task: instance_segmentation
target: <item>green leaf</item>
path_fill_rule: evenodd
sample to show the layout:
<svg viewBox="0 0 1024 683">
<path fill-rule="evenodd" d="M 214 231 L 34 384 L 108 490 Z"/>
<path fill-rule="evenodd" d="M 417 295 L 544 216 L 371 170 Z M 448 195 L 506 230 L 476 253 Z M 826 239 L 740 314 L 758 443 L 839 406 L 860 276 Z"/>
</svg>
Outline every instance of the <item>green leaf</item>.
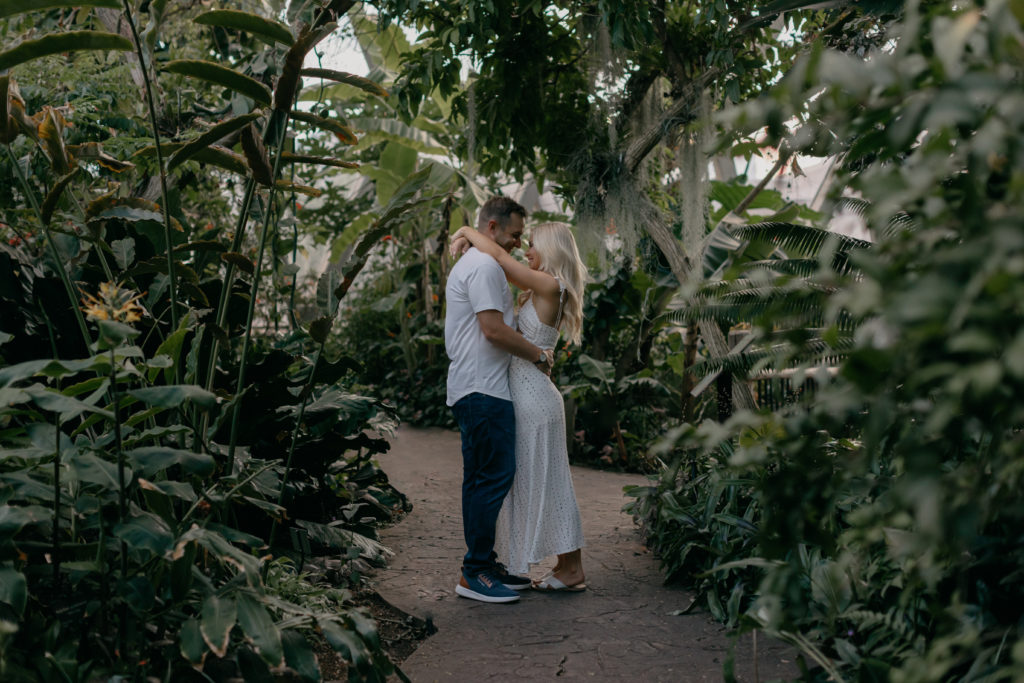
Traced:
<svg viewBox="0 0 1024 683">
<path fill-rule="evenodd" d="M 113 491 L 119 490 L 118 468 L 115 464 L 104 460 L 91 453 L 82 453 L 71 458 L 69 462 L 72 473 L 79 481 L 88 483 L 97 484 L 106 489 Z M 126 483 L 131 481 L 132 473 L 130 469 L 126 467 L 125 476 Z"/>
<path fill-rule="evenodd" d="M 52 521 L 52 513 L 44 507 L 34 505 L 22 506 L 1 505 L 0 510 L 0 539 L 7 540 L 14 536 L 26 526 L 42 523 L 46 524 Z"/>
<path fill-rule="evenodd" d="M 117 347 L 129 340 L 138 336 L 141 332 L 128 324 L 112 320 L 100 320 L 96 322 L 99 333 L 99 348 L 105 350 Z"/>
<path fill-rule="evenodd" d="M 271 667 L 277 667 L 282 664 L 284 657 L 281 636 L 276 625 L 265 607 L 247 594 L 239 593 L 237 605 L 238 620 L 247 638 L 251 640 L 256 651 Z"/>
<path fill-rule="evenodd" d="M 142 511 L 133 505 L 133 515 L 131 519 L 114 527 L 113 534 L 127 544 L 131 549 L 146 550 L 158 557 L 162 556 L 173 546 L 174 538 L 172 531 L 165 521 L 158 516 L 151 513 Z"/>
<path fill-rule="evenodd" d="M 141 488 L 148 491 L 155 491 L 169 497 L 177 498 L 191 503 L 198 499 L 193 487 L 189 484 L 182 482 L 171 481 L 151 482 L 140 477 L 138 481 Z"/>
<path fill-rule="evenodd" d="M 247 274 L 252 275 L 255 273 L 255 264 L 251 259 L 241 253 L 233 252 L 227 252 L 220 255 L 220 259 L 225 262 L 232 264 Z"/>
<path fill-rule="evenodd" d="M 26 13 L 60 7 L 68 8 L 75 7 L 102 7 L 114 9 L 122 9 L 122 4 L 120 0 L 0 0 L 0 18 Z"/>
<path fill-rule="evenodd" d="M 306 163 L 310 164 L 353 169 L 359 168 L 360 164 L 356 162 L 352 162 L 334 158 L 313 156 L 311 155 L 300 155 L 284 152 L 281 158 L 281 163 L 300 164 Z"/>
<path fill-rule="evenodd" d="M 309 331 L 310 336 L 314 341 L 324 344 L 332 328 L 334 320 L 333 316 L 324 316 L 315 320 L 310 324 Z"/>
<path fill-rule="evenodd" d="M 212 594 L 205 601 L 202 607 L 200 629 L 204 641 L 214 654 L 220 657 L 225 657 L 230 640 L 230 632 L 236 621 L 237 610 L 235 601 L 229 598 L 222 598 Z"/>
<path fill-rule="evenodd" d="M 335 622 L 324 619 L 318 619 L 318 624 L 324 637 L 331 646 L 335 650 L 358 669 L 366 667 L 369 661 L 366 646 L 356 635 Z"/>
<path fill-rule="evenodd" d="M 612 363 L 595 359 L 586 354 L 580 353 L 578 362 L 581 370 L 586 377 L 596 380 L 604 384 L 609 385 L 614 382 L 615 374 L 615 368 Z"/>
<path fill-rule="evenodd" d="M 195 667 L 199 668 L 203 665 L 207 652 L 207 648 L 202 635 L 199 622 L 195 617 L 189 617 L 182 626 L 180 633 L 180 649 L 182 656 Z"/>
<path fill-rule="evenodd" d="M 122 270 L 126 270 L 135 260 L 135 240 L 129 236 L 123 239 L 110 241 L 110 246 L 118 266 Z"/>
<path fill-rule="evenodd" d="M 217 398 L 215 394 L 195 385 L 170 385 L 141 388 L 129 391 L 128 394 L 149 405 L 165 408 L 173 408 L 181 405 L 186 401 L 190 401 L 203 409 L 211 409 L 217 405 Z"/>
<path fill-rule="evenodd" d="M 26 579 L 23 574 L 10 567 L 0 567 L 0 601 L 11 606 L 18 617 L 22 617 L 27 603 L 28 592 Z"/>
<path fill-rule="evenodd" d="M 127 454 L 134 466 L 138 468 L 141 475 L 148 477 L 160 471 L 179 464 L 187 473 L 202 476 L 207 476 L 213 472 L 215 467 L 215 462 L 211 455 L 166 447 L 155 446 L 131 449 Z"/>
<path fill-rule="evenodd" d="M 303 679 L 311 681 L 320 681 L 321 677 L 316 658 L 311 647 L 305 637 L 295 629 L 288 629 L 281 632 L 281 636 L 285 660 L 288 666 L 299 674 Z"/>
<path fill-rule="evenodd" d="M 187 60 L 174 60 L 164 65 L 163 70 L 203 80 L 239 93 L 264 106 L 269 106 L 271 102 L 271 91 L 261 82 L 251 77 L 211 61 L 185 59 Z"/>
<path fill-rule="evenodd" d="M 51 221 L 52 216 L 57 204 L 65 189 L 78 174 L 80 169 L 76 166 L 56 182 L 44 200 L 40 211 L 42 222 L 48 225 Z"/>
<path fill-rule="evenodd" d="M 32 402 L 45 410 L 60 413 L 62 421 L 71 419 L 85 412 L 91 412 L 107 418 L 113 418 L 112 413 L 103 409 L 87 403 L 62 394 L 54 390 L 38 385 L 34 385 L 21 390 L 31 398 Z"/>
<path fill-rule="evenodd" d="M 25 41 L 11 49 L 0 53 L 0 72 L 19 64 L 50 55 L 80 50 L 112 50 L 131 51 L 134 47 L 129 40 L 117 34 L 93 31 L 74 31 L 61 33 L 50 34 L 38 39 Z"/>
<path fill-rule="evenodd" d="M 168 159 L 168 171 L 196 155 L 197 153 L 230 134 L 236 132 L 261 116 L 263 112 L 256 111 L 219 123 L 210 129 L 184 145 Z"/>
<path fill-rule="evenodd" d="M 354 133 L 351 129 L 337 121 L 319 116 L 307 112 L 293 111 L 290 114 L 290 118 L 303 122 L 318 128 L 324 131 L 333 133 L 338 137 L 340 141 L 346 144 L 354 144 L 358 141 Z"/>
<path fill-rule="evenodd" d="M 271 44 L 276 42 L 286 46 L 292 46 L 294 38 L 289 29 L 285 25 L 258 15 L 236 10 L 213 10 L 200 15 L 193 19 L 196 23 L 243 31 L 258 37 Z"/>
<path fill-rule="evenodd" d="M 312 68 L 301 69 L 300 74 L 303 76 L 326 79 L 348 84 L 370 93 L 385 98 L 390 94 L 379 84 L 364 77 L 354 75 L 350 73 L 337 71 L 328 69 Z"/>
</svg>

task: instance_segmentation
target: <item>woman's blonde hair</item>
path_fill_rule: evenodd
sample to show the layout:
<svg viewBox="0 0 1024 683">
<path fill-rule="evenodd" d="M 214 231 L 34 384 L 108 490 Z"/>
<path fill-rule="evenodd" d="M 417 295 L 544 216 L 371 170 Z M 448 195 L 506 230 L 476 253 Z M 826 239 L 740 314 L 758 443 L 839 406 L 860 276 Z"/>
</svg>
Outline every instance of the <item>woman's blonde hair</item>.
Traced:
<svg viewBox="0 0 1024 683">
<path fill-rule="evenodd" d="M 565 287 L 566 295 L 559 327 L 564 331 L 569 342 L 576 344 L 580 342 L 583 314 L 582 296 L 587 279 L 587 273 L 569 225 L 561 222 L 549 222 L 534 226 L 531 230 L 529 241 L 538 253 L 541 261 L 539 270 L 558 278 Z M 520 304 L 530 295 L 526 291 L 520 298 Z"/>
</svg>

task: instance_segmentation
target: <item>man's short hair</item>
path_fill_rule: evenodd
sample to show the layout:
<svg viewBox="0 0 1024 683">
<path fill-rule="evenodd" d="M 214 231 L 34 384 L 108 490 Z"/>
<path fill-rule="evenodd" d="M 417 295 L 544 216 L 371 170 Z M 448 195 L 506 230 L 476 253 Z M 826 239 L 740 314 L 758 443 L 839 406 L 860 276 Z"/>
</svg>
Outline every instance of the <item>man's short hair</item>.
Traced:
<svg viewBox="0 0 1024 683">
<path fill-rule="evenodd" d="M 478 218 L 478 228 L 483 229 L 490 220 L 494 220 L 503 228 L 507 227 L 510 217 L 514 214 L 519 214 L 525 220 L 527 216 L 527 212 L 525 208 L 517 202 L 508 197 L 499 195 L 492 197 L 486 201 L 480 210 Z"/>
</svg>

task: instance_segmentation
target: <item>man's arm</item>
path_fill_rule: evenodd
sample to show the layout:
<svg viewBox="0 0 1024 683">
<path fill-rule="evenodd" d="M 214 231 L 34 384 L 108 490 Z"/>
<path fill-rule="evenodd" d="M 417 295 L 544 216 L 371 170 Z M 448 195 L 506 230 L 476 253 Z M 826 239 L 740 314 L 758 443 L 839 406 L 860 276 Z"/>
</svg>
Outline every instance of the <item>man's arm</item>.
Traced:
<svg viewBox="0 0 1024 683">
<path fill-rule="evenodd" d="M 486 310 L 477 313 L 477 320 L 486 339 L 499 348 L 507 352 L 534 363 L 538 361 L 541 351 L 545 352 L 548 362 L 542 366 L 538 365 L 546 374 L 551 369 L 553 352 L 549 350 L 544 350 L 530 342 L 512 328 L 505 324 L 501 312 L 494 310 Z"/>
</svg>

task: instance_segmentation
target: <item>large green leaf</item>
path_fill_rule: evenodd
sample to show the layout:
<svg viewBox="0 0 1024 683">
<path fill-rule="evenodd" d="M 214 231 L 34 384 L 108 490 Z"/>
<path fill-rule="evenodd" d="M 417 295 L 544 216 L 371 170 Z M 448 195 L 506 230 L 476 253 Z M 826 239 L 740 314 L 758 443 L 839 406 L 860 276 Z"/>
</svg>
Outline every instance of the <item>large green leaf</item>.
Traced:
<svg viewBox="0 0 1024 683">
<path fill-rule="evenodd" d="M 194 19 L 196 23 L 243 31 L 258 37 L 271 44 L 276 42 L 289 47 L 295 40 L 287 26 L 275 21 L 257 15 L 242 11 L 225 9 L 208 11 L 198 16 Z"/>
<path fill-rule="evenodd" d="M 65 189 L 78 174 L 80 169 L 76 166 L 58 180 L 47 194 L 45 198 L 40 211 L 42 222 L 48 225 L 57 206 L 57 204 Z"/>
<path fill-rule="evenodd" d="M 287 665 L 306 680 L 317 682 L 321 680 L 320 670 L 315 656 L 311 647 L 305 637 L 299 631 L 288 629 L 281 632 L 281 636 L 284 654 Z"/>
<path fill-rule="evenodd" d="M 167 523 L 157 515 L 143 511 L 133 505 L 132 518 L 114 527 L 113 534 L 126 543 L 129 549 L 146 550 L 156 556 L 162 556 L 172 547 L 174 540 L 173 534 Z"/>
<path fill-rule="evenodd" d="M 200 631 L 205 642 L 218 657 L 225 657 L 230 640 L 230 632 L 236 622 L 237 612 L 236 602 L 230 598 L 211 595 L 204 601 L 201 612 Z"/>
<path fill-rule="evenodd" d="M 244 593 L 239 593 L 237 604 L 238 621 L 247 639 L 251 640 L 256 651 L 270 666 L 275 667 L 279 666 L 283 663 L 284 657 L 281 636 L 278 629 L 266 608 L 255 599 Z"/>
<path fill-rule="evenodd" d="M 71 471 L 78 480 L 83 482 L 97 484 L 111 491 L 117 491 L 119 487 L 118 470 L 115 464 L 104 460 L 91 453 L 83 453 L 76 455 L 69 459 Z M 125 468 L 125 483 L 131 481 L 132 472 L 130 468 Z"/>
<path fill-rule="evenodd" d="M 200 629 L 199 621 L 194 617 L 189 617 L 182 626 L 179 636 L 180 640 L 180 650 L 183 657 L 195 667 L 201 667 L 208 651 Z"/>
<path fill-rule="evenodd" d="M 333 158 L 308 155 L 299 155 L 287 152 L 283 152 L 281 159 L 281 163 L 300 164 L 308 164 L 328 166 L 343 168 L 355 169 L 360 167 L 360 163 Z"/>
<path fill-rule="evenodd" d="M 112 50 L 131 51 L 134 47 L 129 40 L 117 34 L 93 31 L 75 31 L 69 32 L 50 34 L 38 39 L 25 41 L 11 49 L 0 53 L 0 72 L 22 63 L 46 56 L 80 50 Z"/>
<path fill-rule="evenodd" d="M 122 9 L 122 0 L 0 0 L 0 18 L 31 12 L 61 7 L 67 8 L 76 7 L 103 7 L 113 9 Z"/>
<path fill-rule="evenodd" d="M 267 106 L 271 103 L 271 91 L 267 86 L 253 78 L 217 63 L 203 60 L 175 60 L 165 64 L 162 70 L 200 79 L 218 85 L 246 96 L 260 104 Z"/>
<path fill-rule="evenodd" d="M 350 144 L 355 144 L 357 139 L 354 133 L 351 129 L 337 121 L 330 119 L 318 116 L 308 112 L 292 111 L 289 117 L 316 127 L 326 132 L 334 133 L 343 143 Z"/>
<path fill-rule="evenodd" d="M 358 669 L 365 669 L 369 662 L 369 654 L 365 645 L 357 635 L 335 622 L 325 619 L 318 619 L 318 624 L 324 637 L 331 646 L 335 650 Z"/>
<path fill-rule="evenodd" d="M 214 459 L 210 455 L 190 451 L 159 446 L 136 448 L 128 451 L 127 455 L 142 475 L 147 477 L 172 466 L 179 465 L 188 473 L 200 476 L 207 476 L 213 472 L 215 465 Z"/>
<path fill-rule="evenodd" d="M 0 602 L 7 603 L 20 618 L 23 614 L 27 601 L 28 593 L 27 582 L 24 575 L 10 567 L 0 567 Z"/>
<path fill-rule="evenodd" d="M 37 505 L 15 506 L 5 504 L 0 506 L 0 539 L 5 541 L 11 538 L 26 526 L 41 523 L 49 523 L 52 519 L 52 513 L 47 509 Z"/>
<path fill-rule="evenodd" d="M 191 158 L 204 149 L 228 135 L 237 131 L 254 121 L 263 114 L 259 111 L 254 111 L 220 123 L 216 125 L 184 145 L 173 154 L 168 161 L 168 170 L 172 169 Z"/>
<path fill-rule="evenodd" d="M 216 406 L 217 398 L 215 394 L 195 385 L 171 385 L 165 386 L 146 387 L 129 391 L 128 393 L 148 405 L 166 408 L 177 407 L 188 401 L 204 409 L 210 409 Z"/>
<path fill-rule="evenodd" d="M 348 73 L 328 69 L 314 68 L 307 68 L 300 71 L 300 75 L 331 80 L 353 86 L 370 93 L 386 98 L 389 94 L 384 88 L 377 83 L 367 78 Z"/>
<path fill-rule="evenodd" d="M 355 30 L 354 32 L 371 70 L 376 69 L 383 69 L 396 74 L 400 70 L 402 58 L 411 52 L 412 48 L 403 31 L 394 22 L 381 29 L 375 19 L 370 17 L 364 7 L 359 3 L 347 12 Z"/>
</svg>

